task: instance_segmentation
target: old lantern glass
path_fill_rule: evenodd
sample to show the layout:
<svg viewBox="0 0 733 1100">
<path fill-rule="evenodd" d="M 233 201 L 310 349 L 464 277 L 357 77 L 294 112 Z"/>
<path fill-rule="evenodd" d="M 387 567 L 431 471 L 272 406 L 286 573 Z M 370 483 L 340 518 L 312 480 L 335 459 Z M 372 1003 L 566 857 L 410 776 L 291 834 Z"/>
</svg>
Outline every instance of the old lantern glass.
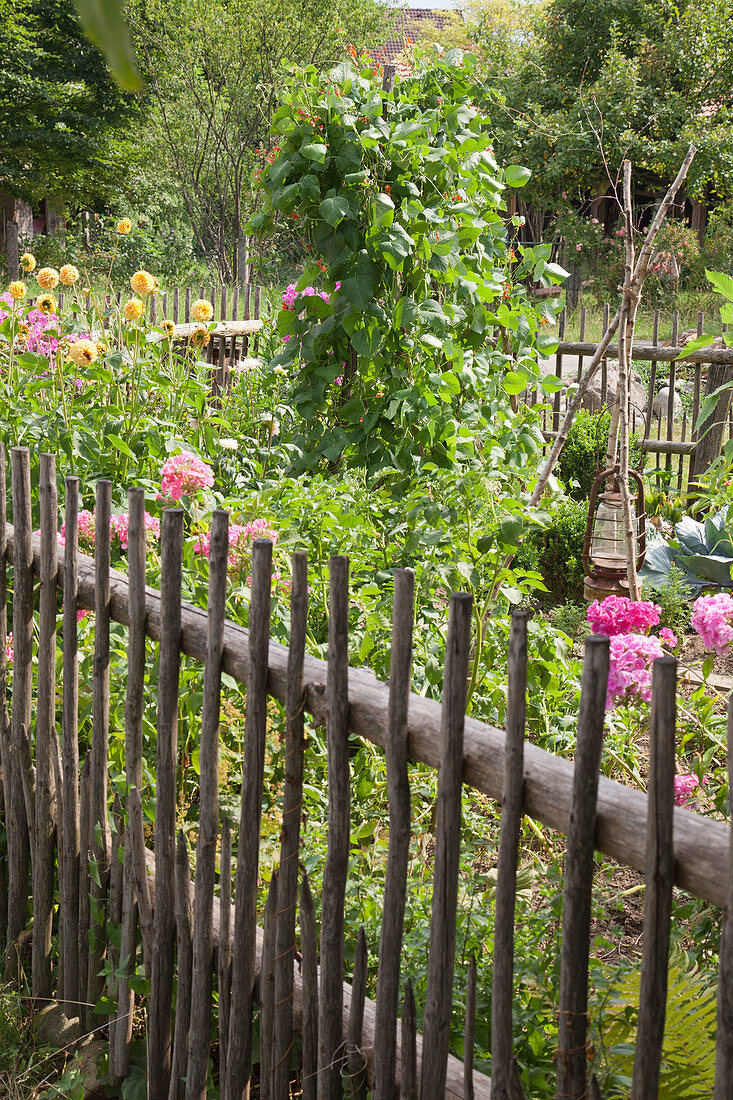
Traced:
<svg viewBox="0 0 733 1100">
<path fill-rule="evenodd" d="M 618 478 L 619 467 L 616 466 L 597 473 L 591 489 L 583 553 L 585 576 L 584 588 L 586 600 L 603 599 L 609 594 L 628 595 L 627 564 L 627 551 Z M 633 469 L 629 473 L 632 492 L 632 520 L 636 553 L 636 570 L 643 565 L 646 547 L 644 491 L 642 477 Z"/>
</svg>

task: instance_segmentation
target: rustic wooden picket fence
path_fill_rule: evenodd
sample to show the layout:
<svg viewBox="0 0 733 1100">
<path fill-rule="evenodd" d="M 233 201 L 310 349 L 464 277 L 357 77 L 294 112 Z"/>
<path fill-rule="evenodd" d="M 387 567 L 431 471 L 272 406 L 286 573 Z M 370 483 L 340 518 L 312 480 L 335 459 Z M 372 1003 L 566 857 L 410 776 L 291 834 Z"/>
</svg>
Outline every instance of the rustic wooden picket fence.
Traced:
<svg viewBox="0 0 733 1100">
<path fill-rule="evenodd" d="M 644 408 L 631 407 L 630 427 L 640 438 L 642 452 L 656 456 L 659 463 L 663 461 L 666 481 L 679 493 L 704 472 L 720 453 L 725 439 L 733 438 L 733 410 L 729 390 L 720 395 L 714 415 L 697 428 L 702 399 L 716 390 L 726 381 L 733 381 L 733 349 L 709 347 L 686 355 L 684 346 L 680 346 L 680 316 L 676 310 L 665 323 L 657 309 L 653 317 L 651 342 L 635 340 L 632 359 L 650 363 L 650 372 Z M 558 318 L 560 343 L 555 354 L 555 375 L 566 384 L 553 395 L 551 410 L 543 410 L 542 425 L 547 440 L 554 438 L 566 407 L 568 386 L 582 377 L 585 360 L 589 363 L 599 344 L 585 339 L 589 311 L 584 305 L 579 311 L 579 340 L 565 340 L 567 317 L 564 309 Z M 692 386 L 691 408 L 684 407 L 680 416 L 675 407 L 675 389 L 684 373 L 691 376 L 688 381 Z M 600 406 L 606 406 L 608 399 L 608 361 L 618 358 L 618 346 L 610 346 L 600 368 Z M 660 384 L 669 386 L 666 408 L 654 412 L 655 395 Z M 601 331 L 604 335 L 609 326 L 610 306 L 603 306 Z M 696 323 L 696 336 L 705 332 L 705 314 L 699 310 Z M 534 404 L 542 397 L 535 389 L 524 394 L 527 403 Z M 660 344 L 660 331 L 670 331 L 670 342 Z M 568 367 L 567 356 L 577 357 L 577 366 Z"/>
<path fill-rule="evenodd" d="M 472 608 L 467 593 L 450 599 L 442 705 L 410 693 L 413 616 L 413 574 L 396 571 L 390 686 L 348 663 L 348 558 L 331 558 L 328 662 L 306 656 L 307 562 L 303 553 L 293 555 L 290 647 L 269 641 L 272 543 L 254 542 L 248 630 L 225 620 L 229 517 L 220 510 L 212 518 L 207 612 L 182 601 L 183 512 L 164 512 L 161 539 L 161 592 L 147 588 L 143 489 L 129 490 L 129 573 L 110 569 L 111 483 L 97 482 L 95 558 L 77 553 L 79 481 L 71 476 L 65 483 L 65 545 L 60 548 L 54 456 L 40 456 L 40 534 L 33 535 L 29 451 L 12 450 L 12 525 L 6 524 L 5 453 L 0 450 L 0 740 L 7 865 L 0 863 L 0 911 L 8 972 L 17 976 L 23 963 L 32 872 L 31 989 L 37 1005 L 55 997 L 89 1028 L 99 1021 L 91 1011 L 104 991 L 113 1007 L 107 1021 L 111 1076 L 119 1081 L 128 1074 L 136 999 L 133 979 L 139 950 L 149 983 L 146 1009 L 150 1098 L 205 1097 L 212 1031 L 212 984 L 217 981 L 218 1084 L 225 1100 L 246 1095 L 255 1059 L 252 1018 L 259 1004 L 259 1092 L 276 1100 L 287 1097 L 295 1067 L 293 1032 L 302 1034 L 298 1077 L 303 1097 L 367 1096 L 402 1097 L 521 1097 L 512 1033 L 514 914 L 521 822 L 524 812 L 567 836 L 558 1045 L 558 1096 L 600 1096 L 596 1080 L 588 1081 L 588 967 L 594 846 L 647 875 L 640 1006 L 633 1094 L 636 1100 L 657 1096 L 664 1023 L 672 884 L 723 907 L 715 1098 L 730 1097 L 733 1078 L 733 864 L 729 826 L 674 807 L 676 662 L 670 656 L 655 662 L 648 795 L 599 776 L 609 652 L 608 638 L 592 637 L 586 645 L 574 765 L 525 742 L 527 613 L 515 612 L 510 635 L 506 731 L 464 717 Z M 461 826 L 462 785 L 469 784 L 501 803 L 492 982 L 492 1078 L 473 1070 L 477 968 L 468 967 L 464 1064 L 449 1055 Z M 385 747 L 390 825 L 376 1002 L 365 998 L 367 959 L 364 932 L 343 926 L 350 845 L 349 732 Z M 423 1032 L 417 1035 L 413 987 L 400 968 L 410 832 L 409 756 L 438 769 L 433 898 Z M 182 653 L 204 663 L 198 834 L 193 886 L 186 840 L 175 833 L 179 670 Z M 298 866 L 305 749 L 304 712 L 327 730 L 329 816 L 319 946 L 310 884 Z M 285 704 L 286 731 L 280 859 L 272 874 L 262 929 L 256 921 L 268 695 Z M 236 846 L 217 809 L 221 672 L 247 685 L 241 812 Z M 125 727 L 126 799 L 110 802 L 107 781 L 110 704 L 110 622 L 128 627 Z M 150 852 L 144 838 L 142 733 L 147 637 L 159 643 L 154 844 Z M 95 611 L 92 746 L 79 768 L 77 607 Z M 7 566 L 12 566 L 13 669 L 10 718 L 7 714 Z M 59 596 L 63 597 L 61 738 L 57 731 L 56 634 Z M 344 984 L 344 936 L 357 943 L 351 985 Z M 58 929 L 53 934 L 58 864 Z M 219 851 L 219 894 L 215 896 L 217 847 Z"/>
</svg>

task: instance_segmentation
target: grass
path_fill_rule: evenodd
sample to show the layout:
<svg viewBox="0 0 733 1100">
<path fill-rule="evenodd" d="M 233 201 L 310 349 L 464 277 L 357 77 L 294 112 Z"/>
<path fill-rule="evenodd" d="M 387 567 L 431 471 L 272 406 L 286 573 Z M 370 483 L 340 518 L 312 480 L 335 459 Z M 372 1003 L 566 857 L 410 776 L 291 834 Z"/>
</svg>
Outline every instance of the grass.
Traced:
<svg viewBox="0 0 733 1100">
<path fill-rule="evenodd" d="M 682 291 L 659 308 L 660 315 L 659 336 L 662 342 L 670 341 L 672 336 L 673 312 L 679 310 L 679 333 L 697 329 L 698 312 L 702 311 L 704 315 L 704 331 L 716 335 L 721 334 L 720 308 L 725 299 L 713 291 Z M 586 307 L 585 341 L 597 342 L 603 334 L 603 302 L 599 302 L 592 294 L 586 292 L 578 306 L 569 316 L 564 337 L 568 340 L 578 340 L 580 336 L 581 308 Z M 635 339 L 652 341 L 655 309 L 645 305 L 643 301 L 636 318 Z M 609 303 L 612 317 L 618 303 L 613 299 Z"/>
</svg>

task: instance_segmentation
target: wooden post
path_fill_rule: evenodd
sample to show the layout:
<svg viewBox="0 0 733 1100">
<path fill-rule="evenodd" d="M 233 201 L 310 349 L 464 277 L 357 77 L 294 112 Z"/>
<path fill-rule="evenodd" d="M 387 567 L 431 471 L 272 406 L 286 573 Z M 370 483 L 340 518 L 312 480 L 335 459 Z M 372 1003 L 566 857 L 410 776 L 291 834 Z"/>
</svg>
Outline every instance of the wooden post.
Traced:
<svg viewBox="0 0 733 1100">
<path fill-rule="evenodd" d="M 347 1033 L 346 1062 L 349 1080 L 349 1094 L 356 1100 L 367 1100 L 367 1062 L 361 1050 L 366 990 L 368 960 L 366 938 L 363 926 L 360 926 L 355 949 L 352 983 L 352 992 Z"/>
<path fill-rule="evenodd" d="M 666 439 L 670 442 L 673 438 L 675 385 L 676 381 L 676 363 L 672 360 L 669 365 L 668 384 L 668 398 L 666 414 Z M 672 331 L 672 346 L 677 346 L 679 337 L 679 311 L 675 310 L 673 314 Z M 672 459 L 671 454 L 667 454 L 665 461 L 665 469 L 670 472 Z"/>
<path fill-rule="evenodd" d="M 349 608 L 348 563 L 347 556 L 335 555 L 330 558 L 330 578 L 328 668 L 326 690 L 328 777 L 328 845 L 322 885 L 319 1014 L 318 1082 L 319 1100 L 342 1100 L 341 1067 L 343 1059 L 343 1028 L 342 1023 L 344 952 L 344 905 L 349 853 L 350 824 L 348 718 L 348 612 Z"/>
<path fill-rule="evenodd" d="M 573 780 L 573 798 L 568 830 L 563 909 L 559 1026 L 557 1096 L 584 1095 L 587 1087 L 587 1050 L 588 969 L 598 780 L 602 748 L 609 662 L 609 639 L 604 636 L 593 636 L 586 641 Z"/>
<path fill-rule="evenodd" d="M 174 323 L 178 323 L 179 313 L 179 290 L 176 286 L 173 291 L 173 307 L 172 305 L 173 319 Z M 185 319 L 188 321 L 188 318 Z"/>
<path fill-rule="evenodd" d="M 146 977 L 150 980 L 152 973 L 153 939 L 153 916 L 152 903 L 148 881 L 148 873 L 144 835 L 144 826 L 141 793 L 134 785 L 128 792 L 128 814 L 132 845 L 133 865 L 143 947 L 143 955 Z"/>
<path fill-rule="evenodd" d="M 652 360 L 650 366 L 650 377 L 648 393 L 648 400 L 645 418 L 644 439 L 649 438 L 653 415 L 653 409 L 655 393 L 656 375 L 658 365 L 656 360 Z M 657 308 L 654 313 L 652 337 L 652 346 L 656 349 L 658 345 L 659 335 L 659 326 L 660 312 Z"/>
<path fill-rule="evenodd" d="M 0 442 L 0 771 L 2 778 L 0 796 L 2 800 L 2 818 L 6 834 L 5 852 L 0 858 L 0 955 L 4 955 L 7 941 L 9 894 L 8 869 L 9 860 L 8 853 L 10 831 L 8 824 L 11 803 L 10 746 L 10 725 L 7 710 L 7 549 L 6 524 L 7 494 L 6 487 L 6 458 L 4 445 Z"/>
<path fill-rule="evenodd" d="M 41 454 L 39 483 L 41 531 L 38 662 L 36 741 L 36 822 L 33 904 L 32 987 L 35 998 L 51 998 L 52 927 L 54 898 L 54 867 L 57 796 L 53 766 L 53 750 L 56 716 L 56 629 L 58 598 L 57 582 L 58 578 L 58 508 L 55 457 L 49 454 Z"/>
<path fill-rule="evenodd" d="M 267 686 L 272 570 L 272 542 L 264 539 L 255 539 L 252 550 L 252 582 L 249 621 L 249 650 L 241 812 L 238 839 L 232 970 L 231 1012 L 226 1079 L 227 1094 L 222 1100 L 239 1100 L 248 1094 L 251 1071 L 251 1035 L 255 974 L 258 865 L 262 806 L 267 718 Z"/>
<path fill-rule="evenodd" d="M 190 897 L 190 872 L 188 852 L 185 834 L 179 830 L 176 857 L 176 884 L 177 980 L 175 1028 L 170 1085 L 168 1100 L 181 1100 L 185 1094 L 184 1080 L 187 1073 L 188 1036 L 191 1002 L 192 942 L 192 928 L 193 918 Z"/>
<path fill-rule="evenodd" d="M 401 1100 L 417 1100 L 418 1094 L 417 1060 L 416 1037 L 417 1033 L 416 1012 L 412 981 L 408 976 L 405 986 L 401 1020 L 401 1089 L 400 1096 Z"/>
<path fill-rule="evenodd" d="M 97 482 L 95 520 L 95 629 L 93 679 L 93 721 L 90 796 L 91 802 L 92 858 L 96 864 L 98 882 L 93 876 L 90 884 L 92 917 L 86 1000 L 94 1006 L 102 993 L 103 982 L 101 970 L 107 943 L 105 914 L 107 883 L 109 874 L 108 855 L 107 784 L 110 694 L 110 537 L 111 481 L 101 479 Z"/>
<path fill-rule="evenodd" d="M 561 390 L 557 389 L 553 399 L 553 418 L 552 425 L 553 431 L 558 431 L 560 420 L 560 410 Z M 564 340 L 566 324 L 567 311 L 564 307 L 560 315 L 558 333 L 560 341 Z M 556 377 L 562 382 L 562 371 L 563 357 L 562 352 L 558 350 L 556 353 Z"/>
<path fill-rule="evenodd" d="M 504 772 L 496 889 L 492 997 L 492 1095 L 498 1100 L 513 1100 L 524 1097 L 513 1052 L 512 1008 L 513 1002 L 514 923 L 515 918 L 516 880 L 522 813 L 524 778 L 524 742 L 526 717 L 527 647 L 527 611 L 513 611 L 511 621 L 508 661 L 508 685 L 505 729 Z"/>
<path fill-rule="evenodd" d="M 205 1100 L 207 1072 L 209 1058 L 213 940 L 212 928 L 218 827 L 219 741 L 221 682 L 229 542 L 228 513 L 222 509 L 213 513 L 210 539 L 206 658 L 205 663 L 200 750 L 200 796 L 194 902 L 192 992 L 186 1088 L 186 1100 Z"/>
<path fill-rule="evenodd" d="M 259 980 L 260 1022 L 260 1100 L 276 1100 L 271 1087 L 274 1002 L 274 978 L 273 965 L 275 952 L 278 885 L 278 874 L 276 869 L 271 876 L 264 916 L 262 950 Z"/>
<path fill-rule="evenodd" d="M 124 825 L 119 797 L 116 793 L 112 810 L 112 824 L 109 887 L 109 923 L 114 926 L 120 926 L 122 919 L 122 897 L 123 875 L 122 854 L 124 843 Z M 114 973 L 115 967 L 119 962 L 119 957 L 113 944 L 109 944 L 110 969 L 107 980 L 107 994 L 110 1000 L 114 1000 L 116 984 Z M 116 1033 L 118 1025 L 117 1012 L 113 1009 L 109 1017 L 109 1061 L 111 1067 L 116 1045 Z M 116 1080 L 115 1072 L 110 1068 L 111 1084 Z"/>
<path fill-rule="evenodd" d="M 672 656 L 665 656 L 654 661 L 650 726 L 650 759 L 648 792 L 646 885 L 639 1012 L 631 1094 L 631 1100 L 646 1100 L 657 1096 L 662 1050 L 666 1005 L 670 920 L 674 869 L 673 828 L 674 796 L 677 662 Z"/>
<path fill-rule="evenodd" d="M 221 833 L 220 862 L 219 944 L 217 955 L 218 978 L 219 1070 L 219 1090 L 222 1096 L 225 1092 L 225 1088 L 230 1012 L 231 978 L 231 893 L 232 889 L 231 842 L 231 833 L 228 818 L 224 817 Z"/>
<path fill-rule="evenodd" d="M 475 955 L 472 953 L 469 959 L 467 978 L 465 1020 L 464 1065 L 464 1100 L 474 1100 L 473 1068 L 475 1036 L 476 1010 L 476 985 L 477 971 Z"/>
<path fill-rule="evenodd" d="M 420 1092 L 421 1100 L 442 1100 L 445 1090 L 452 1004 L 462 806 L 463 740 L 472 616 L 472 598 L 467 592 L 451 595 L 444 677 L 440 761 L 437 800 L 432 911 L 424 1024 Z"/>
<path fill-rule="evenodd" d="M 79 478 L 67 477 L 66 482 L 63 597 L 63 675 L 62 754 L 63 777 L 61 838 L 62 870 L 60 896 L 64 982 L 62 999 L 67 1017 L 78 1016 L 81 989 L 80 980 L 77 927 L 79 906 L 80 812 L 79 793 L 77 597 L 78 593 L 78 579 L 77 564 L 78 542 Z"/>
<path fill-rule="evenodd" d="M 86 992 L 89 963 L 90 899 L 91 878 L 89 871 L 91 852 L 91 801 L 90 780 L 91 750 L 88 750 L 84 758 L 80 780 L 80 839 L 78 928 L 79 990 L 79 1002 L 78 1013 L 83 1029 L 88 1029 L 93 1007 L 86 1003 Z"/>
<path fill-rule="evenodd" d="M 387 737 L 385 746 L 389 805 L 389 840 L 378 969 L 375 1032 L 374 1084 L 373 1089 L 374 1100 L 392 1100 L 396 1071 L 396 1028 L 399 1003 L 400 969 L 410 836 L 411 802 L 407 767 L 408 749 L 408 713 L 412 667 L 412 639 L 414 612 L 414 573 L 410 570 L 395 570 Z"/>
<path fill-rule="evenodd" d="M 13 220 L 7 220 L 5 225 L 6 237 L 6 252 L 8 271 L 8 276 L 11 281 L 19 279 L 19 230 L 18 223 Z"/>
<path fill-rule="evenodd" d="M 718 985 L 714 1100 L 730 1100 L 733 1077 L 733 827 L 727 872 L 725 905 L 723 909 L 719 961 L 719 980 Z M 729 797 L 728 804 L 729 819 L 733 813 L 733 801 L 730 796 L 733 791 L 733 695 L 730 695 L 727 707 L 727 761 Z"/>
<path fill-rule="evenodd" d="M 318 979 L 317 966 L 318 952 L 317 935 L 314 904 L 307 876 L 303 871 L 299 905 L 303 1008 L 302 1017 L 302 1092 L 303 1100 L 318 1100 Z"/>
<path fill-rule="evenodd" d="M 171 1017 L 174 972 L 177 775 L 183 532 L 183 513 L 181 509 L 167 509 L 163 511 L 161 534 L 161 633 L 159 664 L 156 742 L 156 806 L 154 840 L 156 879 L 156 899 L 153 930 L 154 944 L 149 1004 L 148 1093 L 150 1100 L 167 1100 L 170 1082 L 172 1048 Z"/>
<path fill-rule="evenodd" d="M 293 1024 L 293 964 L 296 912 L 305 743 L 304 724 L 303 666 L 305 651 L 308 606 L 307 555 L 296 551 L 292 560 L 291 615 L 287 678 L 285 767 L 278 888 L 277 936 L 274 973 L 275 991 L 272 1094 L 275 1099 L 286 1094 L 290 1073 Z"/>
<path fill-rule="evenodd" d="M 8 906 L 7 939 L 8 955 L 6 963 L 10 974 L 16 974 L 15 944 L 26 923 L 30 845 L 19 761 L 23 725 L 27 729 L 31 727 L 33 624 L 33 582 L 31 536 L 32 531 L 31 512 L 30 459 L 28 448 L 13 448 L 11 455 L 14 535 L 13 572 L 13 645 L 14 651 L 12 705 L 9 751 L 4 753 L 4 769 L 7 773 L 6 784 L 6 824 L 8 828 Z"/>
<path fill-rule="evenodd" d="M 145 495 L 143 489 L 131 487 L 128 491 L 128 593 L 129 603 L 128 670 L 125 711 L 125 765 L 127 789 L 142 787 L 142 719 L 144 694 L 146 619 L 145 594 L 146 568 L 146 536 L 144 520 Z M 118 1078 L 125 1078 L 129 1072 L 134 1003 L 134 995 L 130 987 L 130 977 L 134 972 L 137 935 L 137 911 L 131 830 L 128 819 L 124 840 L 122 919 L 120 959 L 127 961 L 118 986 L 118 1019 L 116 1027 L 113 1072 Z"/>
<path fill-rule="evenodd" d="M 187 287 L 185 291 L 184 306 L 184 318 L 186 324 L 190 323 L 191 317 L 191 288 Z"/>
</svg>

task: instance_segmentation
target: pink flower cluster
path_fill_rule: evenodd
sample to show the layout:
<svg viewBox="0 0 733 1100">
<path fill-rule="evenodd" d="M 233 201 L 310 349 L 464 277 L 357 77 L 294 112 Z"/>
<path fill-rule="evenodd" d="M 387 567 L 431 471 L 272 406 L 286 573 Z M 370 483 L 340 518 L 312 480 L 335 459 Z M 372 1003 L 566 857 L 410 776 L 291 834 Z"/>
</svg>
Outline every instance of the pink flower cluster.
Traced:
<svg viewBox="0 0 733 1100">
<path fill-rule="evenodd" d="M 728 651 L 733 638 L 733 596 L 726 593 L 720 593 L 715 595 L 699 597 L 695 602 L 691 619 L 692 628 L 700 635 L 707 650 L 714 651 L 721 656 Z"/>
<path fill-rule="evenodd" d="M 110 517 L 110 531 L 112 539 L 117 538 L 123 551 L 129 548 L 129 512 Z M 159 540 L 161 533 L 161 523 L 159 519 L 145 512 L 144 519 L 146 534 L 146 541 Z"/>
<path fill-rule="evenodd" d="M 202 489 L 210 488 L 214 483 L 214 477 L 213 470 L 196 455 L 188 451 L 177 455 L 171 456 L 164 464 L 161 471 L 161 492 L 158 499 L 168 499 L 172 501 L 179 501 L 184 495 L 190 496 Z"/>
<path fill-rule="evenodd" d="M 658 638 L 637 634 L 618 634 L 610 638 L 610 652 L 609 673 L 606 703 L 606 709 L 611 709 L 617 702 L 624 701 L 631 695 L 640 695 L 645 702 L 651 701 L 652 667 L 653 661 L 663 655 L 662 646 Z"/>
<path fill-rule="evenodd" d="M 324 291 L 318 292 L 315 287 L 309 286 L 298 292 L 297 285 L 293 283 L 288 285 L 282 299 L 283 308 L 286 310 L 293 310 L 295 301 L 299 297 L 303 298 L 319 296 L 326 303 L 330 303 L 330 295 Z M 337 283 L 335 289 L 339 289 L 341 283 Z"/>
<path fill-rule="evenodd" d="M 83 553 L 93 553 L 95 544 L 95 512 L 84 510 L 78 513 L 78 548 Z M 64 521 L 61 526 L 60 534 L 58 540 L 60 545 L 65 545 L 65 540 L 66 526 Z"/>
<path fill-rule="evenodd" d="M 694 773 L 683 773 L 675 776 L 674 781 L 674 801 L 676 806 L 687 806 L 694 805 L 702 788 L 707 785 L 707 779 L 703 777 L 701 782 Z"/>
<path fill-rule="evenodd" d="M 12 663 L 14 659 L 13 638 L 13 633 L 12 631 L 8 633 L 6 641 L 6 663 Z"/>
<path fill-rule="evenodd" d="M 267 519 L 261 518 L 249 522 L 245 525 L 235 524 L 229 524 L 229 543 L 228 562 L 229 572 L 235 574 L 242 574 L 249 566 L 249 556 L 252 543 L 255 539 L 262 538 L 270 539 L 273 543 L 277 541 L 278 535 L 269 525 Z M 200 536 L 194 547 L 196 553 L 209 557 L 210 549 L 210 534 L 206 533 Z"/>
<path fill-rule="evenodd" d="M 629 633 L 647 634 L 651 628 L 659 623 L 661 607 L 649 601 L 634 601 L 627 597 L 611 595 L 601 602 L 597 600 L 590 605 L 587 611 L 587 619 L 596 633 L 604 634 L 610 637 Z"/>
<path fill-rule="evenodd" d="M 23 317 L 16 307 L 16 315 L 29 329 L 26 339 L 25 346 L 27 350 L 50 357 L 55 354 L 58 347 L 58 340 L 57 336 L 46 335 L 48 329 L 57 332 L 59 325 L 59 320 L 56 314 L 45 314 L 37 309 L 31 310 Z M 0 302 L 11 307 L 11 311 L 0 308 L 0 323 L 10 316 L 14 305 L 18 307 L 8 292 L 0 296 Z"/>
</svg>

